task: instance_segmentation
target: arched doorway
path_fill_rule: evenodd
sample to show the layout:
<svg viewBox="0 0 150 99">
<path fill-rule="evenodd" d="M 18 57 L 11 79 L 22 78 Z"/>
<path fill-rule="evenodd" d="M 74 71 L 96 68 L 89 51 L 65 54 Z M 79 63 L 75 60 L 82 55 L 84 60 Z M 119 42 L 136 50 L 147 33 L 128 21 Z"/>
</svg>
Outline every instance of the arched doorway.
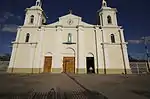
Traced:
<svg viewBox="0 0 150 99">
<path fill-rule="evenodd" d="M 66 48 L 64 52 L 63 55 L 64 53 L 63 58 L 63 72 L 68 73 L 75 73 L 75 50 L 72 48 L 67 48 L 67 50 Z"/>
<path fill-rule="evenodd" d="M 95 68 L 94 59 L 94 55 L 92 53 L 88 53 L 87 57 L 86 58 L 86 63 L 87 73 L 90 74 L 91 73 L 95 73 Z"/>
</svg>

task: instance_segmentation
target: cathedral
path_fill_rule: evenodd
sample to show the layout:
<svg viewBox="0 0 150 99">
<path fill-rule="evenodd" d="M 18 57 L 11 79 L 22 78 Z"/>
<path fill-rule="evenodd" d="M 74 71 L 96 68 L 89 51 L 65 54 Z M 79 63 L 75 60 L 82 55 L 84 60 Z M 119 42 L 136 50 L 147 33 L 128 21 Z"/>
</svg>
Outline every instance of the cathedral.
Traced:
<svg viewBox="0 0 150 99">
<path fill-rule="evenodd" d="M 31 7 L 26 9 L 25 19 L 23 25 L 18 27 L 17 35 L 16 40 L 12 42 L 13 45 L 11 57 L 9 65 L 7 72 L 12 73 L 62 73 L 85 74 L 93 73 L 98 74 L 130 74 L 131 70 L 129 64 L 127 49 L 127 44 L 124 38 L 123 28 L 120 26 L 118 26 L 117 17 L 117 12 L 116 8 L 108 7 L 106 0 L 102 0 L 102 6 L 98 12 L 99 24 L 93 25 L 82 21 L 82 18 L 71 13 L 58 18 L 56 22 L 49 24 L 46 23 L 47 18 L 42 8 L 42 4 L 41 0 L 37 0 L 35 5 Z"/>
</svg>

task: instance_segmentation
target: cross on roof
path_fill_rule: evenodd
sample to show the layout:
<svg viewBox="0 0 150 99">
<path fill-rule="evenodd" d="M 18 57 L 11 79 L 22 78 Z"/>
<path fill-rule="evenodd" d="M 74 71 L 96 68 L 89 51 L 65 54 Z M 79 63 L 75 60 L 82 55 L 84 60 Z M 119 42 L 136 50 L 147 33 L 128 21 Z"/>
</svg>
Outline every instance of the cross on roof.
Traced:
<svg viewBox="0 0 150 99">
<path fill-rule="evenodd" d="M 72 10 L 69 10 L 69 13 L 72 14 Z"/>
</svg>

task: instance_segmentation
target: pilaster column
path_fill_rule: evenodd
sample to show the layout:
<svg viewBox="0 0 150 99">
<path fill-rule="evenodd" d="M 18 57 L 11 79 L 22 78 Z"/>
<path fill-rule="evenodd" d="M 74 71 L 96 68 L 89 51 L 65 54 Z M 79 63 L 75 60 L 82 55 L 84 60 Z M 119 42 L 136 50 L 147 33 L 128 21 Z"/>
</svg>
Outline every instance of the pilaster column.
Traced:
<svg viewBox="0 0 150 99">
<path fill-rule="evenodd" d="M 42 21 L 41 17 L 42 19 L 42 14 L 38 13 L 37 22 L 37 24 L 36 22 L 37 26 L 41 26 L 41 19 Z"/>
<path fill-rule="evenodd" d="M 109 58 L 107 49 L 107 45 L 106 42 L 107 42 L 105 38 L 105 37 L 104 33 L 105 35 L 104 30 L 100 30 L 102 31 L 102 46 L 103 54 L 104 68 L 104 74 L 108 73 L 106 71 L 109 66 Z"/>
<path fill-rule="evenodd" d="M 36 52 L 37 50 L 36 54 L 36 58 L 35 67 L 33 68 L 40 68 L 38 69 L 43 68 L 43 60 L 44 62 L 43 58 L 44 58 L 42 51 L 43 51 L 43 42 L 42 44 L 43 40 L 43 33 L 44 29 L 42 26 L 41 28 L 37 28 L 39 29 L 37 30 L 39 34 L 39 38 L 37 39 L 38 45 L 37 43 L 37 48 Z M 39 70 L 39 74 L 40 73 L 43 71 Z"/>
<path fill-rule="evenodd" d="M 84 64 L 86 64 L 84 52 L 84 46 L 85 48 L 84 39 L 84 27 L 82 25 L 78 25 L 77 28 L 77 73 L 85 73 L 86 69 L 85 71 L 86 67 L 86 65 Z"/>
<path fill-rule="evenodd" d="M 14 71 L 16 60 L 17 53 L 18 45 L 19 44 L 13 44 L 12 48 L 13 46 L 12 51 L 11 58 L 9 63 L 9 67 L 11 70 L 12 71 L 9 70 L 7 71 L 13 73 Z"/>
<path fill-rule="evenodd" d="M 123 30 L 120 30 L 118 31 L 120 36 L 120 41 L 122 53 L 124 66 L 124 71 L 126 75 L 128 73 L 127 69 L 130 69 L 129 62 L 128 54 L 127 50 L 127 46 L 125 45 L 128 43 L 124 42 L 125 40 L 124 39 Z"/>
<path fill-rule="evenodd" d="M 62 39 L 63 35 L 62 37 L 63 33 L 62 35 L 63 30 L 63 26 L 61 25 L 57 25 L 56 27 L 56 31 L 55 38 L 57 38 L 54 42 L 55 46 L 56 44 L 55 49 L 55 56 L 53 56 L 54 58 L 54 65 L 53 66 L 55 67 L 52 67 L 52 70 L 55 69 L 59 69 L 57 71 L 57 73 L 58 72 L 62 72 L 63 69 L 60 71 L 58 71 L 59 70 L 61 69 L 59 68 L 63 68 L 62 64 L 63 64 L 63 57 L 61 53 L 62 51 L 62 43 L 63 45 Z M 56 72 L 56 71 L 51 71 L 54 72 Z"/>
<path fill-rule="evenodd" d="M 99 59 L 98 55 L 99 57 L 98 48 L 98 42 L 97 35 L 99 28 L 100 27 L 96 26 L 94 27 L 95 37 L 95 49 L 96 55 L 95 59 L 96 63 L 95 61 L 95 68 L 98 75 L 99 71 L 99 69 L 98 71 L 99 67 Z"/>
<path fill-rule="evenodd" d="M 32 69 L 32 73 L 34 73 L 34 71 L 35 65 L 34 67 L 35 60 L 35 56 L 36 48 L 37 44 L 36 43 L 34 44 L 31 43 L 30 46 L 30 66 Z"/>
<path fill-rule="evenodd" d="M 12 68 L 11 71 L 7 71 L 10 72 L 12 72 L 13 74 L 14 71 L 16 59 L 18 46 L 18 45 L 19 44 L 14 42 L 19 42 L 20 40 L 19 41 L 20 37 L 20 33 L 22 30 L 20 27 L 16 30 L 18 31 L 17 34 L 16 39 L 13 43 L 12 41 L 13 46 L 12 44 L 12 49 L 11 58 L 9 64 L 9 68 Z"/>
</svg>

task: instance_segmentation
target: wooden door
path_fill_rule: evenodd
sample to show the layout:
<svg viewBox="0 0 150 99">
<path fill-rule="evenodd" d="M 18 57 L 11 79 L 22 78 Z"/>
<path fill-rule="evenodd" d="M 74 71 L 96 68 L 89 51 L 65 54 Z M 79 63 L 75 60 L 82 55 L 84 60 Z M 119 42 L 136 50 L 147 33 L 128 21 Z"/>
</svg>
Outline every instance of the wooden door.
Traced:
<svg viewBox="0 0 150 99">
<path fill-rule="evenodd" d="M 63 72 L 70 73 L 75 73 L 75 57 L 64 57 L 63 60 Z"/>
<path fill-rule="evenodd" d="M 48 56 L 45 57 L 44 68 L 44 72 L 51 72 L 52 59 L 52 57 Z"/>
</svg>

